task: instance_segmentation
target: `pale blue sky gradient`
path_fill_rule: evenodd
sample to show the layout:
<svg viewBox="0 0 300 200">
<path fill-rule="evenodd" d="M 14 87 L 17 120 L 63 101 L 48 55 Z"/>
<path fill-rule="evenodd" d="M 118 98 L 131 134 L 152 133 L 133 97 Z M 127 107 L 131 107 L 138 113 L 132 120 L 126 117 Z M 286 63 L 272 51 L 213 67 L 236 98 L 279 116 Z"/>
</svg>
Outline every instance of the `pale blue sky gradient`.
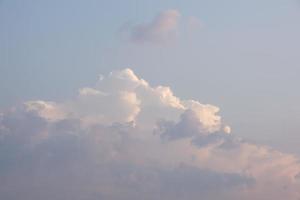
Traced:
<svg viewBox="0 0 300 200">
<path fill-rule="evenodd" d="M 295 0 L 260 0 L 246 1 L 240 0 L 218 1 L 203 1 L 199 0 L 183 1 L 143 1 L 137 0 L 115 1 L 72 1 L 62 0 L 42 1 L 0 0 L 0 108 L 5 108 L 29 99 L 62 100 L 75 95 L 79 87 L 93 85 L 99 73 L 106 74 L 115 69 L 130 67 L 139 75 L 147 80 L 153 85 L 161 84 L 170 86 L 178 97 L 198 99 L 202 102 L 218 105 L 224 118 L 239 135 L 257 142 L 271 145 L 283 151 L 300 154 L 300 94 L 299 90 L 300 80 L 300 39 L 300 9 L 299 2 Z M 158 13 L 168 9 L 177 9 L 181 14 L 181 24 L 180 35 L 176 43 L 169 45 L 134 44 L 120 36 L 120 29 L 127 24 L 134 25 L 151 21 Z M 188 34 L 183 24 L 191 16 L 196 17 L 204 23 L 204 28 Z"/>
</svg>

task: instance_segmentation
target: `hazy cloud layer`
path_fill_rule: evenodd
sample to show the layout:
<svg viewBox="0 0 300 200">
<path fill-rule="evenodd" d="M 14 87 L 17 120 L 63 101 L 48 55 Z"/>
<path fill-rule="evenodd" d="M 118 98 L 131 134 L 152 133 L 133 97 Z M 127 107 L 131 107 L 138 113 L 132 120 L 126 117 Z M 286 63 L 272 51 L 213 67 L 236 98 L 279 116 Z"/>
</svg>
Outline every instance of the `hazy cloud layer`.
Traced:
<svg viewBox="0 0 300 200">
<path fill-rule="evenodd" d="M 162 86 L 152 87 L 144 80 L 136 76 L 131 69 L 110 72 L 109 76 L 101 77 L 94 87 L 80 88 L 77 97 L 64 102 L 30 101 L 4 111 L 0 115 L 0 199 L 22 200 L 49 199 L 65 200 L 66 199 L 79 200 L 83 199 L 128 200 L 143 199 L 188 200 L 247 199 L 267 200 L 280 199 L 299 200 L 299 183 L 300 165 L 297 158 L 292 155 L 282 153 L 265 146 L 252 144 L 232 134 L 229 126 L 223 123 L 218 107 L 193 100 L 183 100 L 173 94 L 169 87 Z M 174 10 L 157 18 L 147 29 L 166 30 L 160 26 L 173 27 L 175 22 L 166 18 L 178 16 Z"/>
</svg>

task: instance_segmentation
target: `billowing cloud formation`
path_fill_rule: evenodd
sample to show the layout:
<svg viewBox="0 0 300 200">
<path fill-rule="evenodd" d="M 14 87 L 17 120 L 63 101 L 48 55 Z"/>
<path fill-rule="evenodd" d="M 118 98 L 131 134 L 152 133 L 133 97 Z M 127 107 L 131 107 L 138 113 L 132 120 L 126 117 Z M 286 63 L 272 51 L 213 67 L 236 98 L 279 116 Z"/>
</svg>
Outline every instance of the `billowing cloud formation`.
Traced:
<svg viewBox="0 0 300 200">
<path fill-rule="evenodd" d="M 72 200 L 90 199 L 123 200 L 147 199 L 194 200 L 241 199 L 250 200 L 283 199 L 298 200 L 300 184 L 300 164 L 295 156 L 279 152 L 268 147 L 252 144 L 237 137 L 230 133 L 230 127 L 222 122 L 218 107 L 193 100 L 183 100 L 175 96 L 169 87 L 162 86 L 152 87 L 144 80 L 136 76 L 131 69 L 111 72 L 107 77 L 101 77 L 94 87 L 87 87 L 80 89 L 77 97 L 64 102 L 30 101 L 0 113 L 0 199 L 25 200 L 45 199 Z"/>
<path fill-rule="evenodd" d="M 152 22 L 145 24 L 141 24 L 136 26 L 132 28 L 131 33 L 131 40 L 138 43 L 149 42 L 159 43 L 168 41 L 175 38 L 177 34 L 180 15 L 180 13 L 176 10 L 171 9 L 173 10 L 167 10 L 162 12 L 157 16 L 154 18 Z"/>
</svg>

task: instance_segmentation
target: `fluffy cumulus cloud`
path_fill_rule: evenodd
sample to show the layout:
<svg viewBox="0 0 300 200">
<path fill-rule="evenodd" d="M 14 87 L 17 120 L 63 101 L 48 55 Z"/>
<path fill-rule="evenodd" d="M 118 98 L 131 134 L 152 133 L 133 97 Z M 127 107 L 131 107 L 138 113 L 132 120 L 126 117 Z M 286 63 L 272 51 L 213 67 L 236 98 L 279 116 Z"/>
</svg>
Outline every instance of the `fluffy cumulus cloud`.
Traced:
<svg viewBox="0 0 300 200">
<path fill-rule="evenodd" d="M 190 200 L 244 199 L 271 200 L 278 199 L 300 200 L 300 164 L 295 156 L 282 153 L 271 148 L 250 143 L 232 134 L 230 126 L 223 123 L 218 107 L 193 100 L 183 100 L 176 96 L 169 87 L 161 86 L 153 87 L 146 81 L 136 76 L 132 70 L 124 69 L 100 78 L 94 86 L 81 88 L 75 98 L 62 102 L 30 101 L 1 112 L 0 117 L 0 199 L 21 200 L 49 199 L 64 200 L 68 199 L 77 200 L 95 199 L 116 200 L 155 199 Z M 173 28 L 179 13 L 168 11 L 144 29 L 154 29 L 152 34 L 159 34 Z"/>
</svg>

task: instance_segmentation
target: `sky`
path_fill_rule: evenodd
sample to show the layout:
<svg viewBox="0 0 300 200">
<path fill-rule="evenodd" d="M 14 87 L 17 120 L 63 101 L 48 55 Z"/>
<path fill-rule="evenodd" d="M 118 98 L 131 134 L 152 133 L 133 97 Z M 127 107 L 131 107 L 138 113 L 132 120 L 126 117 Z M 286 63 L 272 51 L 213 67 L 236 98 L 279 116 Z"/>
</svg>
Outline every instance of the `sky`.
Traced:
<svg viewBox="0 0 300 200">
<path fill-rule="evenodd" d="M 73 199 L 137 199 L 141 196 L 145 199 L 220 199 L 283 199 L 299 200 L 300 174 L 300 105 L 299 80 L 300 68 L 300 23 L 300 2 L 296 0 L 230 0 L 226 1 L 178 0 L 127 0 L 121 1 L 109 0 L 61 0 L 43 1 L 0 0 L 0 187 L 0 197 L 6 199 L 54 199 Z M 26 184 L 29 180 L 35 180 L 30 184 Z"/>
</svg>

